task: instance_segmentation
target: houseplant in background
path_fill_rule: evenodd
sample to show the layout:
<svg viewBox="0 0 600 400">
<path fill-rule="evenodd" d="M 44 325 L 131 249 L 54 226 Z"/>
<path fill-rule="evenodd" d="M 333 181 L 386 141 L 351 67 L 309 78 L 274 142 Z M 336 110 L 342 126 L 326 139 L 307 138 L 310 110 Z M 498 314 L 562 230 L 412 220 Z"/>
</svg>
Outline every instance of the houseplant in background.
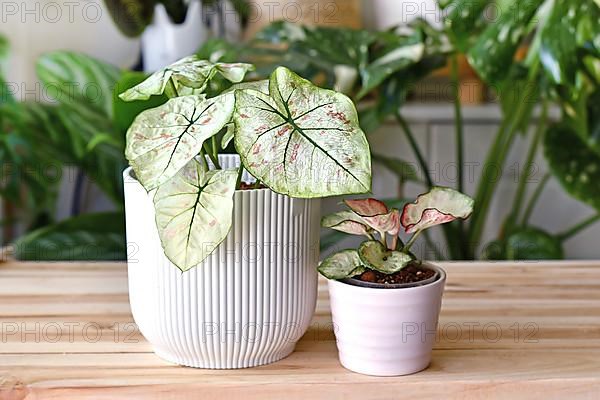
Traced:
<svg viewBox="0 0 600 400">
<path fill-rule="evenodd" d="M 141 331 L 162 358 L 184 365 L 208 368 L 236 368 L 260 365 L 281 359 L 290 353 L 310 322 L 316 301 L 316 265 L 318 260 L 319 208 L 319 197 L 371 191 L 371 164 L 369 146 L 359 126 L 356 110 L 350 99 L 339 93 L 319 88 L 283 67 L 276 69 L 266 81 L 242 82 L 252 65 L 213 63 L 192 56 L 175 63 L 122 94 L 127 101 L 144 100 L 163 93 L 171 98 L 164 105 L 139 113 L 127 133 L 126 155 L 132 167 L 124 172 L 128 241 L 138 244 L 140 252 L 129 257 L 130 300 L 134 317 Z M 217 75 L 235 84 L 228 89 L 206 95 L 211 82 Z M 237 154 L 220 154 L 230 141 L 234 143 Z"/>
<path fill-rule="evenodd" d="M 455 159 L 459 167 L 456 188 L 463 191 L 467 172 L 464 168 L 464 133 L 457 59 L 463 53 L 481 79 L 496 91 L 503 118 L 490 146 L 475 193 L 478 208 L 468 223 L 459 221 L 443 226 L 445 256 L 454 259 L 472 259 L 480 257 L 499 259 L 550 259 L 563 257 L 562 243 L 600 219 L 594 175 L 600 170 L 600 157 L 594 139 L 598 124 L 594 109 L 599 90 L 600 30 L 600 8 L 594 0 L 585 0 L 579 4 L 560 1 L 503 2 L 447 0 L 438 2 L 443 9 L 444 25 L 439 29 L 420 19 L 380 32 L 347 29 L 299 26 L 284 22 L 276 22 L 258 34 L 249 46 L 243 47 L 225 43 L 208 43 L 205 48 L 219 49 L 221 57 L 235 56 L 255 60 L 260 70 L 269 71 L 271 63 L 283 64 L 324 85 L 342 90 L 358 102 L 361 125 L 367 134 L 373 131 L 386 119 L 394 118 L 413 151 L 418 167 L 417 172 L 404 160 L 373 154 L 373 159 L 397 175 L 401 183 L 411 180 L 432 188 L 436 183 L 429 171 L 433 170 L 401 110 L 411 91 L 419 81 L 449 63 L 455 119 Z M 532 173 L 534 158 L 542 144 L 552 174 L 570 195 L 592 207 L 597 212 L 559 233 L 551 233 L 531 224 L 530 217 L 550 175 L 538 181 L 538 186 L 527 200 L 527 184 Z M 530 146 L 515 184 L 513 204 L 498 232 L 498 239 L 490 243 L 482 243 L 482 236 L 499 181 L 490 175 L 505 167 L 507 158 L 519 134 L 529 137 Z M 560 119 L 552 121 L 548 110 L 552 107 L 561 111 Z M 233 46 L 236 51 L 222 51 Z"/>
<path fill-rule="evenodd" d="M 368 237 L 357 249 L 343 250 L 328 257 L 319 265 L 319 272 L 328 279 L 332 314 L 340 360 L 343 366 L 353 371 L 370 375 L 387 376 L 410 374 L 425 369 L 430 362 L 446 275 L 442 269 L 429 263 L 417 260 L 410 250 L 415 240 L 424 230 L 433 226 L 468 217 L 473 210 L 473 199 L 450 188 L 434 187 L 431 191 L 418 197 L 415 203 L 405 204 L 401 215 L 398 209 L 389 209 L 384 203 L 375 199 L 353 200 L 344 201 L 350 210 L 343 211 L 324 217 L 322 221 L 322 226 L 343 232 Z M 401 227 L 413 236 L 405 243 L 398 237 Z"/>
<path fill-rule="evenodd" d="M 122 33 L 129 37 L 136 37 L 141 35 L 141 41 L 144 70 L 153 72 L 164 67 L 189 54 L 195 52 L 210 35 L 209 24 L 214 22 L 218 27 L 218 35 L 224 38 L 226 33 L 227 1 L 221 0 L 105 0 L 106 5 L 116 25 Z M 243 22 L 248 12 L 248 3 L 244 0 L 230 0 L 231 5 Z"/>
</svg>

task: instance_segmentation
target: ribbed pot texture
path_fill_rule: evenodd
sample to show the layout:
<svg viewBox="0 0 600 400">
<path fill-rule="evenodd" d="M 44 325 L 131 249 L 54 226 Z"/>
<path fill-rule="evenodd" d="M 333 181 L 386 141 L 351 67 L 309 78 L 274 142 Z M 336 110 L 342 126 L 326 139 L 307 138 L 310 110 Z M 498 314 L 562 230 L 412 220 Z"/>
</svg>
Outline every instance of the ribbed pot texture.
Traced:
<svg viewBox="0 0 600 400">
<path fill-rule="evenodd" d="M 127 238 L 129 247 L 128 266 L 130 303 L 134 319 L 143 335 L 152 345 L 156 354 L 167 361 L 183 365 L 202 368 L 241 368 L 262 365 L 282 359 L 292 352 L 296 343 L 308 328 L 315 308 L 317 292 L 317 278 L 316 267 L 319 255 L 319 200 L 293 199 L 266 189 L 236 191 L 234 199 L 233 227 L 225 240 L 203 263 L 183 273 L 166 258 L 162 249 L 156 228 L 152 192 L 148 194 L 129 169 L 124 172 L 125 188 Z M 223 168 L 239 166 L 239 156 L 219 156 Z"/>
<path fill-rule="evenodd" d="M 434 268 L 441 272 L 441 278 L 427 285 L 408 288 L 389 289 L 373 288 L 355 286 L 333 280 L 328 280 L 334 330 L 341 364 L 347 369 L 363 374 L 379 376 L 393 376 L 411 374 L 425 369 L 430 363 L 446 276 L 442 269 L 428 264 L 429 268 Z"/>
</svg>

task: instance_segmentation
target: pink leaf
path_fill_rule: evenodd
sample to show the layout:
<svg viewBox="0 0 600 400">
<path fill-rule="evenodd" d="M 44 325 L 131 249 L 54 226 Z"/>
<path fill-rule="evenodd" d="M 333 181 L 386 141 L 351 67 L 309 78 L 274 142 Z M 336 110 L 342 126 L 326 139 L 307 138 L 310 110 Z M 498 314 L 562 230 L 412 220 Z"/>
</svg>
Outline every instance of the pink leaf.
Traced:
<svg viewBox="0 0 600 400">
<path fill-rule="evenodd" d="M 346 205 L 359 215 L 363 217 L 370 217 L 374 216 L 388 213 L 388 209 L 386 205 L 382 202 L 378 200 L 371 198 L 366 199 L 348 200 L 344 201 Z"/>
<path fill-rule="evenodd" d="M 420 195 L 414 203 L 409 203 L 404 206 L 401 218 L 401 223 L 407 233 L 411 233 L 444 223 L 450 222 L 458 218 L 465 219 L 472 213 L 473 207 L 473 200 L 468 196 L 449 188 L 439 187 L 434 187 L 430 192 Z"/>
</svg>

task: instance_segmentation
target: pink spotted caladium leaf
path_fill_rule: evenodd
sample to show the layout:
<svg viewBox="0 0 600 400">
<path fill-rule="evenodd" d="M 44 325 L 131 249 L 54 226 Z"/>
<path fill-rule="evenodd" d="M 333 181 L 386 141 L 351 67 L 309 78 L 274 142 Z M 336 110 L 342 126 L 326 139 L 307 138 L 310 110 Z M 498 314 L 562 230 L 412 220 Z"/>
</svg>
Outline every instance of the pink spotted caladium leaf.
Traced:
<svg viewBox="0 0 600 400">
<path fill-rule="evenodd" d="M 400 212 L 395 209 L 389 210 L 385 204 L 379 200 L 371 198 L 366 199 L 348 200 L 343 201 L 351 210 L 361 217 L 364 222 L 371 227 L 381 233 L 385 232 L 391 235 L 398 235 L 401 226 L 400 221 Z"/>
<path fill-rule="evenodd" d="M 344 95 L 330 90 L 321 89 L 285 68 L 281 67 L 275 70 L 269 80 L 269 94 L 251 88 L 235 90 L 236 104 L 233 119 L 235 124 L 234 143 L 245 167 L 249 172 L 276 192 L 302 198 L 311 198 L 356 193 L 364 193 L 371 190 L 371 160 L 368 142 L 359 125 L 357 113 L 352 101 Z"/>
<path fill-rule="evenodd" d="M 328 215 L 322 218 L 321 225 L 325 228 L 329 228 L 353 235 L 362 235 L 371 238 L 370 230 L 361 217 L 352 211 L 343 211 Z"/>
<path fill-rule="evenodd" d="M 193 158 L 172 178 L 158 188 L 154 197 L 154 202 L 158 232 L 165 254 L 170 261 L 183 271 L 190 269 L 207 258 L 225 238 L 229 232 L 232 222 L 233 199 L 237 178 L 237 169 L 207 171 L 205 164 Z"/>
<path fill-rule="evenodd" d="M 468 196 L 450 188 L 440 187 L 434 187 L 427 193 L 420 195 L 414 203 L 409 203 L 404 206 L 401 218 L 401 223 L 407 233 L 412 233 L 441 224 L 447 223 L 459 218 L 464 219 L 469 217 L 473 210 L 474 200 Z"/>
</svg>

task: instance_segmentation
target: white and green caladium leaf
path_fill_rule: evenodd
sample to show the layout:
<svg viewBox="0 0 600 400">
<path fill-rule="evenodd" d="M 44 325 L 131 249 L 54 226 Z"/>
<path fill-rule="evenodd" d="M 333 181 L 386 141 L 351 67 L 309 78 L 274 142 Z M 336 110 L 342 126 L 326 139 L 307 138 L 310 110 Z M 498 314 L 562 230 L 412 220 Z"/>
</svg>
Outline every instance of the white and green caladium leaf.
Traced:
<svg viewBox="0 0 600 400">
<path fill-rule="evenodd" d="M 138 179 L 148 191 L 160 185 L 176 174 L 185 165 L 198 154 L 204 141 L 216 134 L 230 121 L 234 107 L 234 97 L 231 93 L 207 99 L 202 95 L 185 96 L 171 99 L 163 105 L 140 113 L 134 121 L 127 133 L 127 142 L 125 154 L 135 172 Z"/>
<path fill-rule="evenodd" d="M 413 258 L 408 254 L 398 251 L 394 251 L 387 249 L 380 241 L 365 241 L 360 246 L 358 252 L 360 259 L 365 266 L 374 270 L 387 274 L 391 274 L 400 270 L 408 264 Z"/>
<path fill-rule="evenodd" d="M 154 197 L 154 201 L 156 216 L 156 223 L 165 254 L 170 261 L 183 271 L 187 270 L 195 266 L 211 254 L 214 250 L 226 237 L 230 229 L 232 221 L 233 197 L 235 191 L 237 176 L 237 169 L 208 171 L 202 162 L 193 159 L 171 179 L 158 188 Z"/>
<path fill-rule="evenodd" d="M 368 225 L 367 227 L 362 219 L 362 218 L 352 211 L 340 211 L 342 212 L 333 213 L 322 218 L 321 223 L 322 227 L 329 228 L 342 232 L 355 235 L 363 235 L 371 238 Z"/>
<path fill-rule="evenodd" d="M 119 96 L 124 101 L 146 100 L 155 95 L 161 95 L 167 90 L 173 90 L 172 97 L 184 95 L 199 94 L 205 90 L 209 82 L 217 72 L 228 80 L 234 83 L 242 82 L 247 72 L 255 68 L 250 64 L 240 63 L 212 63 L 206 60 L 201 60 L 196 56 L 189 56 L 178 61 L 162 70 L 158 71 L 153 74 L 140 84 L 126 91 Z"/>
<path fill-rule="evenodd" d="M 405 204 L 401 218 L 401 223 L 407 233 L 411 233 L 425 229 L 433 226 L 450 222 L 458 218 L 464 219 L 469 217 L 473 210 L 474 200 L 468 196 L 450 188 L 442 187 L 434 187 L 427 193 L 418 196 L 416 202 Z"/>
<path fill-rule="evenodd" d="M 336 280 L 351 277 L 360 274 L 366 270 L 363 266 L 360 258 L 356 250 L 351 249 L 349 250 L 343 250 L 328 257 L 319 265 L 318 270 L 321 274 L 327 278 Z"/>
<path fill-rule="evenodd" d="M 343 94 L 319 88 L 285 68 L 281 67 L 274 71 L 270 78 L 268 95 L 256 90 L 248 89 L 235 91 L 236 107 L 233 118 L 236 127 L 234 143 L 246 169 L 276 192 L 302 198 L 309 198 L 368 192 L 371 188 L 371 162 L 368 141 L 359 126 L 356 110 L 351 100 Z"/>
</svg>

